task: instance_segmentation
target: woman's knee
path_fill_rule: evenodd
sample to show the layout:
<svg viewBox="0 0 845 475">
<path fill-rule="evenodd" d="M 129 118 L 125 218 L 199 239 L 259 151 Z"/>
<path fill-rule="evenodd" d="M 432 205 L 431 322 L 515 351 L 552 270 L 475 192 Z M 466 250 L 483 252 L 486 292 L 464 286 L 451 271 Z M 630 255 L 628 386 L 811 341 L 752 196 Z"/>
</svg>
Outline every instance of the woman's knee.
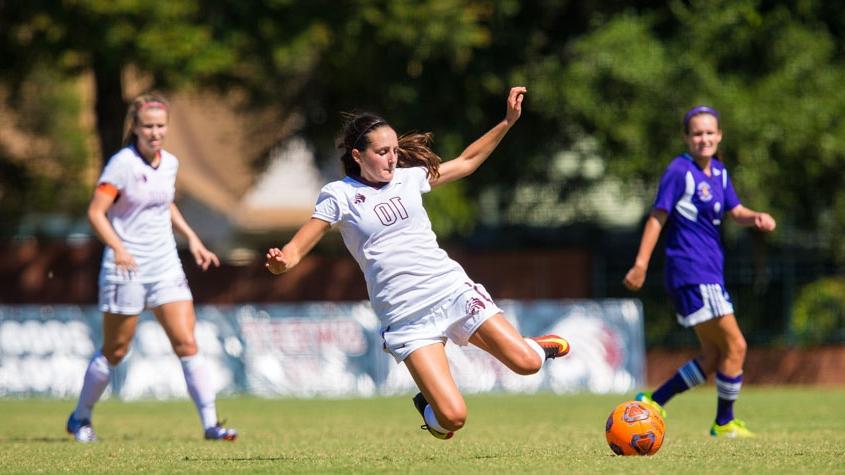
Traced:
<svg viewBox="0 0 845 475">
<path fill-rule="evenodd" d="M 527 346 L 524 347 L 512 352 L 507 359 L 507 365 L 511 370 L 520 375 L 529 375 L 537 373 L 543 366 L 544 360 L 540 358 L 538 354 Z"/>
<path fill-rule="evenodd" d="M 730 359 L 741 363 L 744 362 L 747 352 L 747 343 L 744 338 L 740 336 L 739 338 L 736 338 L 729 341 L 727 349 L 727 357 Z"/>
<path fill-rule="evenodd" d="M 198 351 L 198 349 L 195 338 L 194 339 L 192 335 L 190 338 L 181 339 L 177 341 L 172 341 L 172 347 L 176 355 L 180 357 L 184 357 L 191 356 L 195 355 Z"/>
<path fill-rule="evenodd" d="M 536 354 L 532 351 L 522 356 L 517 366 L 514 370 L 517 374 L 524 375 L 529 375 L 537 373 L 542 367 L 544 361 Z"/>
<path fill-rule="evenodd" d="M 446 429 L 450 431 L 455 431 L 461 429 L 465 424 L 467 417 L 467 409 L 462 400 L 460 403 L 453 403 L 440 408 L 440 410 L 436 412 L 439 423 Z"/>
<path fill-rule="evenodd" d="M 129 351 L 129 344 L 118 344 L 114 345 L 104 345 L 101 351 L 103 355 L 111 366 L 115 366 L 119 364 L 125 357 Z"/>
</svg>

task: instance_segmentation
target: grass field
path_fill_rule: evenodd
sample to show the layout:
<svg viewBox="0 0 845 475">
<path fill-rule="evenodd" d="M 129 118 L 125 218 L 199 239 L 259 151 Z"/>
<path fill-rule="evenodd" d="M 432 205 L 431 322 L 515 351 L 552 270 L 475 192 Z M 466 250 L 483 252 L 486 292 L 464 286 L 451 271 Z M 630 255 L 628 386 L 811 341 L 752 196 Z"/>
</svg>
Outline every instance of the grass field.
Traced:
<svg viewBox="0 0 845 475">
<path fill-rule="evenodd" d="M 845 473 L 845 388 L 745 388 L 736 410 L 761 437 L 748 440 L 714 440 L 706 434 L 716 405 L 713 387 L 703 387 L 685 394 L 668 404 L 667 435 L 662 451 L 651 457 L 614 457 L 604 441 L 604 421 L 612 408 L 627 397 L 587 395 L 558 396 L 544 394 L 534 396 L 476 395 L 466 397 L 471 412 L 466 428 L 449 441 L 439 441 L 418 428 L 420 420 L 408 397 L 358 400 L 295 400 L 229 399 L 218 401 L 219 412 L 240 430 L 240 439 L 233 443 L 203 441 L 193 407 L 188 401 L 127 403 L 107 400 L 97 406 L 94 423 L 100 439 L 96 444 L 78 444 L 63 432 L 65 420 L 73 405 L 72 401 L 0 399 L 0 473 L 116 473 L 139 472 L 176 473 L 214 472 L 268 473 L 291 472 L 330 473 L 645 473 L 747 473 Z"/>
</svg>

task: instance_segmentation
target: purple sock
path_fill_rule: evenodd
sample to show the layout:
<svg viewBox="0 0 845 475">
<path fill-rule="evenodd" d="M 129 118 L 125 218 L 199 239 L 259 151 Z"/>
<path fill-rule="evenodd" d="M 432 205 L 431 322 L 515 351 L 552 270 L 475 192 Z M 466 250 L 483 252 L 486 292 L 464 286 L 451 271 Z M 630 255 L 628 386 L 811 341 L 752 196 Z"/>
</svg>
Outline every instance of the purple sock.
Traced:
<svg viewBox="0 0 845 475">
<path fill-rule="evenodd" d="M 662 406 L 674 396 L 702 383 L 706 382 L 706 377 L 697 361 L 692 359 L 679 368 L 676 373 L 652 394 L 652 399 Z"/>
<path fill-rule="evenodd" d="M 716 378 L 716 382 L 718 395 L 718 399 L 716 421 L 717 425 L 723 425 L 734 419 L 733 408 L 734 402 L 738 397 L 742 384 L 743 378 L 742 373 L 736 376 L 729 376 L 717 371 Z"/>
</svg>

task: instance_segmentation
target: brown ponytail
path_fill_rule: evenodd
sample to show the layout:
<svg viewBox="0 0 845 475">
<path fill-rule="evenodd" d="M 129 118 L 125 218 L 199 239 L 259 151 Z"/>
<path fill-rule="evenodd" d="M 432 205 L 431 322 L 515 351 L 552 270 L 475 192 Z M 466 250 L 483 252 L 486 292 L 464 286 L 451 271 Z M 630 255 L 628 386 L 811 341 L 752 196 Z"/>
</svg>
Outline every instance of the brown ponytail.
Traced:
<svg viewBox="0 0 845 475">
<path fill-rule="evenodd" d="M 388 122 L 375 114 L 367 113 L 343 114 L 346 121 L 338 139 L 338 148 L 344 151 L 341 158 L 345 174 L 349 176 L 360 177 L 361 172 L 359 164 L 352 158 L 352 149 L 363 151 L 370 145 L 369 134 L 376 129 L 383 127 L 390 127 Z M 427 176 L 435 178 L 439 177 L 439 164 L 443 160 L 431 150 L 432 133 L 410 133 L 398 137 L 398 160 L 397 167 L 406 168 L 421 166 L 426 168 Z"/>
<path fill-rule="evenodd" d="M 442 161 L 440 157 L 431 150 L 430 146 L 433 140 L 433 135 L 429 132 L 424 133 L 410 133 L 402 135 L 398 140 L 399 149 L 398 154 L 398 167 L 406 168 L 419 166 L 426 167 L 428 179 L 437 179 L 440 175 L 439 170 L 439 166 Z"/>
</svg>

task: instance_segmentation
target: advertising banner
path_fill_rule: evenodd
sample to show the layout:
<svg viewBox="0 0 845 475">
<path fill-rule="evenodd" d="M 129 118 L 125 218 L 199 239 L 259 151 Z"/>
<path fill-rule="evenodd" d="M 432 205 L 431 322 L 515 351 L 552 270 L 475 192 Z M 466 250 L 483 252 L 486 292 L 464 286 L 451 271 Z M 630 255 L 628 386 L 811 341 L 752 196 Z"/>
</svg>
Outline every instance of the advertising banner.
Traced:
<svg viewBox="0 0 845 475">
<path fill-rule="evenodd" d="M 210 363 L 215 385 L 222 394 L 250 394 L 265 397 L 361 397 L 415 393 L 415 386 L 406 368 L 384 352 L 379 323 L 367 302 L 311 303 L 265 305 L 197 306 L 196 337 L 202 356 Z M 638 300 L 564 300 L 512 301 L 497 301 L 509 320 L 524 335 L 558 334 L 568 339 L 573 347 L 568 357 L 547 363 L 538 374 L 519 377 L 485 352 L 473 346 L 459 347 L 450 342 L 445 346 L 453 374 L 463 393 L 495 391 L 530 394 L 536 391 L 614 393 L 628 392 L 643 385 L 645 357 L 642 308 Z M 88 360 L 101 343 L 101 316 L 94 306 L 54 305 L 46 306 L 0 305 L 0 396 L 38 396 L 76 398 Z M 125 400 L 188 397 L 179 363 L 162 328 L 148 311 L 142 315 L 129 355 L 116 367 L 107 393 Z"/>
</svg>

